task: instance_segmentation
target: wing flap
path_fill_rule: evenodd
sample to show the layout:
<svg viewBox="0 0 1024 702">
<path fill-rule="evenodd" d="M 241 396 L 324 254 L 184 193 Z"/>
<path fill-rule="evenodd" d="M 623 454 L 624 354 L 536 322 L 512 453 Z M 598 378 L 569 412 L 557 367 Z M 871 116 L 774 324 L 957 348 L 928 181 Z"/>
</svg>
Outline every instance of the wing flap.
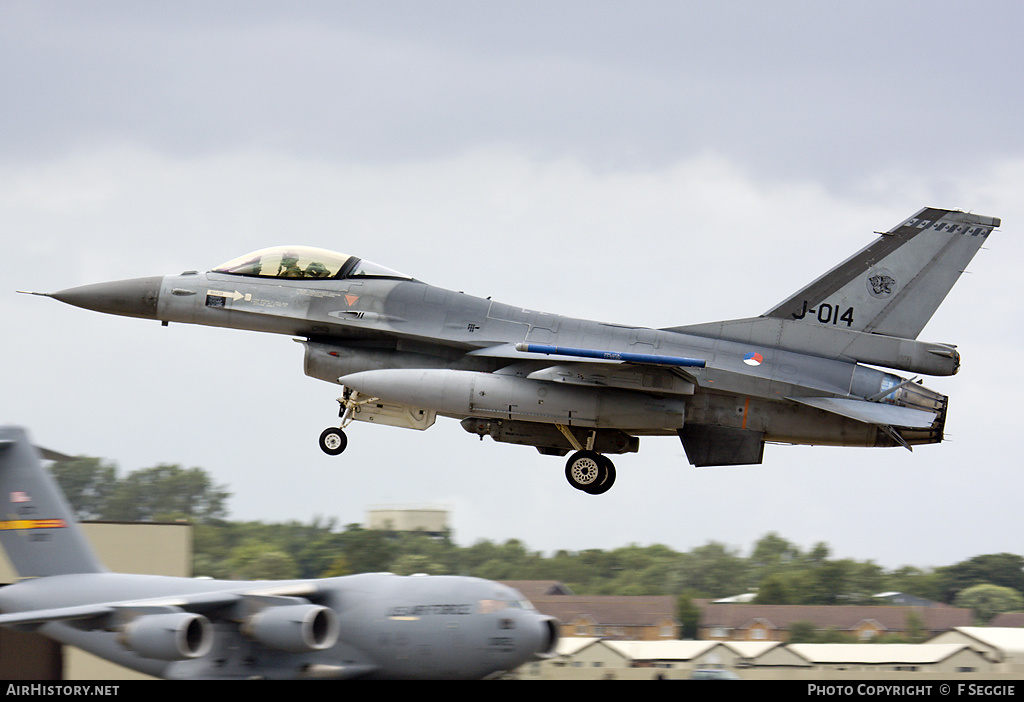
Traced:
<svg viewBox="0 0 1024 702">
<path fill-rule="evenodd" d="M 586 363 L 573 363 L 550 366 L 529 373 L 526 378 L 585 386 L 617 388 L 659 394 L 694 395 L 696 384 L 689 374 L 672 367 L 662 367 L 624 363 L 601 364 L 596 362 Z"/>
<path fill-rule="evenodd" d="M 818 397 L 795 397 L 788 399 L 807 405 L 862 422 L 882 426 L 901 427 L 923 429 L 931 427 L 936 420 L 937 415 L 933 412 L 900 406 L 850 398 Z"/>
<path fill-rule="evenodd" d="M 79 621 L 91 619 L 97 619 L 108 616 L 115 612 L 115 608 L 107 604 L 95 604 L 93 605 L 86 605 L 34 610 L 0 615 L 0 626 L 11 626 L 21 628 L 34 629 L 49 622 L 58 621 Z"/>
</svg>

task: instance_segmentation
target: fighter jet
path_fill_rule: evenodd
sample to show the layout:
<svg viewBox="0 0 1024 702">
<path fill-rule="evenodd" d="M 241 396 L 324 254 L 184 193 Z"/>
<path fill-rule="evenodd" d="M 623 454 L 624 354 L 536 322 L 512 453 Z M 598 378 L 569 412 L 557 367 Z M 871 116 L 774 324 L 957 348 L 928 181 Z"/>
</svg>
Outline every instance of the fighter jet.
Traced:
<svg viewBox="0 0 1024 702">
<path fill-rule="evenodd" d="M 948 398 L 923 386 L 918 375 L 950 376 L 958 371 L 961 357 L 953 344 L 918 341 L 918 335 L 1000 219 L 926 207 L 759 317 L 657 329 L 590 321 L 530 310 L 437 287 L 354 256 L 296 246 L 269 248 L 242 256 L 211 270 L 88 285 L 48 295 L 66 303 L 111 314 L 293 335 L 305 345 L 305 374 L 341 385 L 340 424 L 321 433 L 321 449 L 330 454 L 342 453 L 348 443 L 343 428 L 356 420 L 423 430 L 440 415 L 459 419 L 467 432 L 499 441 L 535 446 L 542 454 L 568 456 L 564 473 L 572 487 L 596 495 L 609 490 L 617 473 L 607 455 L 638 451 L 639 436 L 678 435 L 690 463 L 696 466 L 760 464 L 766 443 L 912 448 L 942 441 Z M 915 374 L 908 378 L 881 368 Z"/>
<path fill-rule="evenodd" d="M 516 590 L 496 582 L 461 576 L 399 576 L 383 572 L 316 580 L 243 582 L 108 572 L 97 559 L 54 480 L 44 468 L 24 429 L 7 425 L 0 428 L 0 492 L 6 503 L 0 518 L 0 541 L 23 581 L 0 588 L 0 625 L 38 632 L 58 642 L 77 647 L 131 669 L 167 679 L 298 678 L 479 679 L 510 670 L 529 660 L 551 656 L 558 638 L 555 620 L 538 613 Z"/>
</svg>

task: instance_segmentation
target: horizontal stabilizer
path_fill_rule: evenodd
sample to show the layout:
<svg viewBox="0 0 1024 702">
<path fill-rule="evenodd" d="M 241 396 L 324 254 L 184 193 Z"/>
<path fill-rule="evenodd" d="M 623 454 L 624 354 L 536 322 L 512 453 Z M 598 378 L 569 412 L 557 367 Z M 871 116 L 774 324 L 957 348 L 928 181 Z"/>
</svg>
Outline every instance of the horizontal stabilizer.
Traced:
<svg viewBox="0 0 1024 702">
<path fill-rule="evenodd" d="M 794 401 L 862 422 L 882 426 L 890 426 L 923 429 L 930 428 L 936 419 L 936 413 L 912 408 L 848 398 L 816 397 L 812 398 L 789 398 Z"/>
</svg>

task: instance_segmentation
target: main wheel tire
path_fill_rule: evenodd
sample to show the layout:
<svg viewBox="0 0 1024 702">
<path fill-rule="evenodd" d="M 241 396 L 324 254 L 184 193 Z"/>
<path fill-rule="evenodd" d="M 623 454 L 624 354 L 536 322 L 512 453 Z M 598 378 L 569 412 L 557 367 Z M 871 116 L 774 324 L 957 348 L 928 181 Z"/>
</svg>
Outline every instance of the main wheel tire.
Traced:
<svg viewBox="0 0 1024 702">
<path fill-rule="evenodd" d="M 319 439 L 320 448 L 327 454 L 332 456 L 341 454 L 347 448 L 347 435 L 339 428 L 330 427 L 322 432 Z"/>
<path fill-rule="evenodd" d="M 587 491 L 594 485 L 600 484 L 604 472 L 600 455 L 592 451 L 583 450 L 573 453 L 567 461 L 565 470 L 566 478 L 570 485 L 578 490 Z"/>
<path fill-rule="evenodd" d="M 590 494 L 597 495 L 603 494 L 609 490 L 615 482 L 616 476 L 614 465 L 610 459 L 603 455 L 598 456 L 601 469 L 598 481 L 585 491 Z"/>
</svg>

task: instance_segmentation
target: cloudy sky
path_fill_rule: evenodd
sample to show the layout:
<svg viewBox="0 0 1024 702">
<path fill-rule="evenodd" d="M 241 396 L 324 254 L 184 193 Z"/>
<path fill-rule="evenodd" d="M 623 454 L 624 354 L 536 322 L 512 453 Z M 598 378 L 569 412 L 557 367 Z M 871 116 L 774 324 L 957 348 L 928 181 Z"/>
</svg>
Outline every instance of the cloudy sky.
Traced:
<svg viewBox="0 0 1024 702">
<path fill-rule="evenodd" d="M 448 507 L 457 543 L 518 538 L 535 551 L 662 543 L 684 551 L 714 539 L 746 552 L 770 530 L 806 548 L 825 540 L 836 556 L 875 560 L 886 567 L 946 565 L 980 553 L 1021 552 L 1022 478 L 1016 406 L 1024 388 L 1015 358 L 1024 340 L 1019 280 L 1024 212 L 1023 6 L 1018 2 L 731 2 L 556 0 L 511 2 L 63 2 L 0 0 L 0 227 L 7 261 L 0 274 L 0 420 L 27 425 L 38 443 L 64 452 L 107 457 L 124 473 L 164 462 L 203 467 L 231 490 L 230 513 L 236 519 L 363 522 L 367 508 L 388 504 Z M 924 206 L 964 209 L 1004 219 L 921 337 L 960 345 L 962 373 L 926 383 L 951 397 L 946 443 L 913 451 L 768 446 L 762 466 L 694 470 L 674 438 L 643 438 L 640 453 L 619 457 L 617 486 L 601 498 L 584 495 L 566 485 L 562 461 L 523 447 L 480 441 L 445 418 L 425 433 L 355 423 L 344 456 L 322 455 L 316 436 L 336 418 L 338 388 L 302 375 L 302 348 L 286 337 L 104 316 L 13 291 L 51 291 L 106 280 L 207 269 L 249 251 L 276 244 L 307 244 L 358 255 L 437 285 L 530 308 L 607 321 L 659 327 L 757 315 Z"/>
</svg>

